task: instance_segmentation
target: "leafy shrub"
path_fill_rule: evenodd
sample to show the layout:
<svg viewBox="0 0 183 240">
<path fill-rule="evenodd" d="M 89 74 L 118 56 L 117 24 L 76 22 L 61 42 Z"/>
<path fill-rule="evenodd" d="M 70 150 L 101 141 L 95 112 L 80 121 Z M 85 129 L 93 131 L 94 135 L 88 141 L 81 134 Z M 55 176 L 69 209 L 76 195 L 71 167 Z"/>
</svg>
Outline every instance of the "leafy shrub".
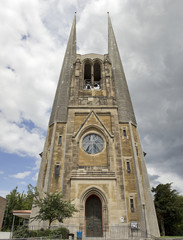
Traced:
<svg viewBox="0 0 183 240">
<path fill-rule="evenodd" d="M 30 236 L 30 231 L 29 231 L 27 226 L 18 226 L 16 230 L 15 232 L 14 230 L 13 237 L 14 238 L 26 238 Z"/>
<path fill-rule="evenodd" d="M 69 230 L 63 227 L 61 227 L 59 228 L 54 229 L 50 232 L 52 232 L 52 236 L 61 236 L 62 233 L 62 237 L 63 239 L 68 238 Z"/>
<path fill-rule="evenodd" d="M 69 230 L 63 227 L 58 228 L 54 229 L 45 229 L 41 228 L 40 230 L 30 230 L 29 231 L 28 226 L 19 226 L 13 234 L 13 238 L 20 238 L 37 237 L 47 237 L 52 236 L 56 237 L 57 236 L 61 236 L 62 233 L 62 235 L 63 240 L 68 238 Z"/>
</svg>

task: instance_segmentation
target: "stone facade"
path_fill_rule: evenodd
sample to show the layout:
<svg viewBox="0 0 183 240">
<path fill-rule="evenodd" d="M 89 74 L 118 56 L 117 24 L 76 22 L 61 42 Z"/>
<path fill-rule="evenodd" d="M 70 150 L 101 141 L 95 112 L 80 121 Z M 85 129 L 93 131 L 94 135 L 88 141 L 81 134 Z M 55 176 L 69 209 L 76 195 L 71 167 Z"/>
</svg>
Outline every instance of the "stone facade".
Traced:
<svg viewBox="0 0 183 240">
<path fill-rule="evenodd" d="M 6 199 L 0 196 L 0 232 L 2 227 L 4 215 L 6 204 Z"/>
<path fill-rule="evenodd" d="M 64 117 L 67 112 L 67 121 L 58 120 L 56 105 L 53 107 L 51 118 L 45 143 L 37 185 L 38 190 L 43 197 L 43 192 L 49 192 L 62 191 L 65 199 L 71 199 L 79 211 L 72 218 L 68 219 L 64 222 L 70 229 L 74 225 L 75 231 L 79 230 L 83 231 L 84 236 L 91 237 L 91 231 L 95 231 L 94 236 L 107 236 L 114 226 L 130 226 L 133 222 L 143 231 L 159 237 L 159 231 L 154 207 L 143 153 L 139 137 L 135 118 L 123 70 L 120 70 L 121 74 L 116 81 L 117 68 L 122 67 L 122 63 L 113 63 L 113 59 L 119 58 L 119 53 L 113 42 L 113 51 L 117 52 L 110 59 L 111 51 L 109 55 L 89 54 L 84 55 L 76 54 L 73 63 L 69 90 L 69 101 L 65 104 Z M 84 147 L 84 139 L 93 135 L 97 137 L 96 143 L 88 144 L 93 147 L 92 152 L 88 152 Z M 61 76 L 58 86 L 54 104 L 58 103 L 59 110 L 59 85 L 62 80 Z M 29 227 L 37 225 L 39 227 L 46 226 L 47 223 L 32 222 Z M 93 223 L 96 230 L 92 230 L 91 218 L 95 218 L 98 225 L 98 232 L 96 223 Z M 97 152 L 96 148 L 100 146 L 98 138 L 102 139 L 102 147 Z M 69 42 L 66 52 L 73 48 L 73 43 Z M 109 38 L 109 42 L 115 39 L 112 30 Z M 76 33 L 72 26 L 70 38 Z M 90 206 L 92 202 L 96 204 L 92 211 Z M 127 89 L 121 93 L 119 91 L 123 86 Z M 91 211 L 95 212 L 95 206 L 98 210 L 92 216 Z M 37 213 L 33 208 L 32 217 Z M 62 74 L 65 70 L 66 69 L 62 69 Z M 122 100 L 122 106 L 119 104 Z M 121 97 L 120 94 L 126 95 Z"/>
</svg>

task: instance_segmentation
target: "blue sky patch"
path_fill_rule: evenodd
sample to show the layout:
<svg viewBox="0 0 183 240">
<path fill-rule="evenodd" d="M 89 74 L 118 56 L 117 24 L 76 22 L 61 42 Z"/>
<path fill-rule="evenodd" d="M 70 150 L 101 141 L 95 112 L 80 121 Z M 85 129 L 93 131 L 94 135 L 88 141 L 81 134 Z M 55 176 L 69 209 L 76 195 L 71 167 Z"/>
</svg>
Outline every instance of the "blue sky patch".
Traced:
<svg viewBox="0 0 183 240">
<path fill-rule="evenodd" d="M 22 119 L 21 123 L 17 124 L 20 128 L 24 128 L 22 127 L 26 128 L 26 130 L 30 132 L 34 129 L 37 128 L 35 124 L 30 120 L 24 119 Z"/>
<path fill-rule="evenodd" d="M 5 67 L 13 72 L 15 71 L 15 69 L 8 65 L 9 66 Z"/>
<path fill-rule="evenodd" d="M 1 172 L 0 176 L 1 190 L 12 191 L 17 185 L 18 187 L 20 192 L 22 192 L 28 184 L 36 185 L 36 181 L 32 179 L 35 175 L 37 171 L 37 170 L 33 169 L 35 168 L 35 158 L 27 157 L 29 156 L 23 157 L 22 157 L 16 154 L 12 154 L 1 152 L 0 153 L 0 172 Z M 23 173 L 25 172 L 30 172 L 30 174 L 29 175 L 22 178 L 20 178 L 12 177 L 18 173 Z"/>
</svg>

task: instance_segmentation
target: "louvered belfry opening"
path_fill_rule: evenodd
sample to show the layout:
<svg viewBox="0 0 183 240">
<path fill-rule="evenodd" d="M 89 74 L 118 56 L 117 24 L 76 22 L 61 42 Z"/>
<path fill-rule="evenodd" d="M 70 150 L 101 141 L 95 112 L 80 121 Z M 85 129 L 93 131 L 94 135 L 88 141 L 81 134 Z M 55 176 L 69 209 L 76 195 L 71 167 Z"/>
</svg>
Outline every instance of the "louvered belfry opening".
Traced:
<svg viewBox="0 0 183 240">
<path fill-rule="evenodd" d="M 87 63 L 86 63 L 84 67 L 84 85 L 85 83 L 84 88 L 87 89 L 91 89 L 91 83 L 92 85 L 91 80 L 91 64 Z"/>
<path fill-rule="evenodd" d="M 101 87 L 101 82 L 100 84 L 101 76 L 101 71 L 100 64 L 96 62 L 94 65 L 94 88 L 96 89 L 100 89 Z"/>
</svg>

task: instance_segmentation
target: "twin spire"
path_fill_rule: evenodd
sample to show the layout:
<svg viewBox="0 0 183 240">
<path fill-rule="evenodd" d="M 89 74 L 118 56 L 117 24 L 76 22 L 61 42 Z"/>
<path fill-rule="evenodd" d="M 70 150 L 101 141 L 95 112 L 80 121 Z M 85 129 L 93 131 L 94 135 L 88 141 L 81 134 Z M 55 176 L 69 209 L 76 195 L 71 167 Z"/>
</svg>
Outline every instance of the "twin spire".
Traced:
<svg viewBox="0 0 183 240">
<path fill-rule="evenodd" d="M 69 101 L 70 89 L 71 82 L 73 70 L 73 63 L 75 62 L 76 58 L 76 15 L 75 15 L 71 30 L 70 35 L 67 46 L 60 75 L 55 97 L 54 101 L 50 118 L 49 125 L 50 125 L 56 122 L 67 122 L 67 111 Z"/>
<path fill-rule="evenodd" d="M 73 71 L 73 65 L 76 59 L 76 15 L 75 15 L 71 30 L 70 35 L 67 46 L 60 76 L 53 105 L 49 125 L 57 122 L 61 122 L 66 123 L 67 121 L 67 111 L 69 101 L 70 93 L 70 88 Z M 108 13 L 108 52 L 110 60 L 112 65 L 113 75 L 115 86 L 116 96 L 118 108 L 119 122 L 122 123 L 126 123 L 131 121 L 132 123 L 136 124 L 135 116 L 134 113 L 130 97 L 122 64 L 114 33 L 112 26 L 111 19 Z"/>
<path fill-rule="evenodd" d="M 108 51 L 110 62 L 111 60 L 113 76 L 115 84 L 116 97 L 118 106 L 119 123 L 131 122 L 130 121 L 136 125 L 136 121 L 130 96 L 124 72 L 118 48 L 113 29 L 111 21 L 109 14 L 108 15 Z"/>
</svg>

